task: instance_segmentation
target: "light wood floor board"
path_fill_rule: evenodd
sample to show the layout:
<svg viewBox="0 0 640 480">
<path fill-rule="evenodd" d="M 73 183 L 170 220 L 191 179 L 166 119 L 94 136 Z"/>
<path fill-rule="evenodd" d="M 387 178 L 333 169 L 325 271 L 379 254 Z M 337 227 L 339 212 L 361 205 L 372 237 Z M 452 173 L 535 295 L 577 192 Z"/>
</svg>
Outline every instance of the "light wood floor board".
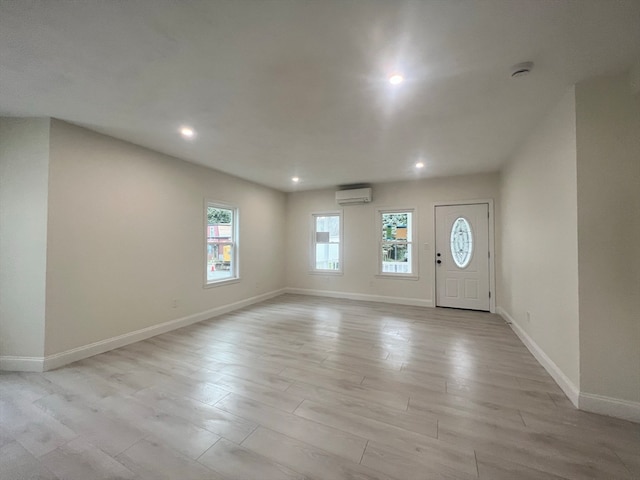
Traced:
<svg viewBox="0 0 640 480">
<path fill-rule="evenodd" d="M 500 317 L 488 313 L 403 306 L 292 295 L 283 296 L 41 374 L 0 373 L 0 479 L 128 479 L 295 480 L 552 479 L 640 479 L 640 425 L 576 410 L 557 386 Z"/>
</svg>

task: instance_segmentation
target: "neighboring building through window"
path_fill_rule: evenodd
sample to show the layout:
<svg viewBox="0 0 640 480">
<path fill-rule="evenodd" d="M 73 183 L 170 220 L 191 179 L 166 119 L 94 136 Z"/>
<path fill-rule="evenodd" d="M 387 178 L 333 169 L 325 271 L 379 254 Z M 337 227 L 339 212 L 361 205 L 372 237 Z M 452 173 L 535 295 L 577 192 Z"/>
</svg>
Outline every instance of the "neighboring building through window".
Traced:
<svg viewBox="0 0 640 480">
<path fill-rule="evenodd" d="M 319 213 L 312 215 L 313 228 L 312 235 L 312 263 L 311 268 L 313 272 L 334 273 L 342 273 L 342 218 L 341 213 Z"/>
<path fill-rule="evenodd" d="M 237 208 L 214 203 L 207 201 L 206 209 L 206 285 L 212 284 L 238 278 L 238 263 L 237 232 L 238 212 Z"/>
<path fill-rule="evenodd" d="M 381 229 L 380 246 L 379 273 L 385 275 L 415 275 L 416 271 L 413 259 L 414 255 L 413 248 L 413 210 L 393 210 L 395 211 L 379 210 L 379 217 Z"/>
</svg>

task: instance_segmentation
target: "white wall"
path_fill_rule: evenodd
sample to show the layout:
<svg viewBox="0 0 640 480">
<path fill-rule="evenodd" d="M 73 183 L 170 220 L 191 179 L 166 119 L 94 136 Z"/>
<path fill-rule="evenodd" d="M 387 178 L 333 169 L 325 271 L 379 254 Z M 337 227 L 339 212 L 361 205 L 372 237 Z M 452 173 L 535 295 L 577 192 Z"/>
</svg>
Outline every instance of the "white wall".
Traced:
<svg viewBox="0 0 640 480">
<path fill-rule="evenodd" d="M 487 174 L 379 184 L 373 185 L 373 200 L 370 204 L 340 207 L 335 203 L 335 189 L 298 192 L 287 194 L 287 286 L 296 289 L 337 292 L 343 295 L 357 294 L 362 299 L 369 295 L 420 305 L 433 305 L 433 267 L 434 203 L 441 201 L 467 200 L 497 198 L 499 189 L 498 174 Z M 415 245 L 419 258 L 418 280 L 377 278 L 379 234 L 376 224 L 377 208 L 415 208 L 417 225 Z M 339 276 L 309 274 L 309 263 L 311 228 L 311 213 L 333 211 L 341 208 L 344 213 L 344 274 Z"/>
<path fill-rule="evenodd" d="M 580 316 L 581 384 L 583 392 L 640 403 L 640 93 L 632 91 L 629 77 L 623 76 L 597 79 L 576 85 L 577 129 L 578 231 L 580 270 Z M 636 404 L 636 415 L 640 415 L 640 404 Z"/>
<path fill-rule="evenodd" d="M 50 355 L 277 290 L 284 287 L 284 263 L 285 197 L 283 193 L 56 120 L 52 120 L 51 130 L 46 308 L 46 354 Z M 203 202 L 205 197 L 240 207 L 240 282 L 212 288 L 203 288 L 204 268 L 204 223 Z M 178 302 L 177 308 L 171 308 L 174 300 Z"/>
<path fill-rule="evenodd" d="M 49 129 L 49 119 L 0 119 L 0 356 L 42 357 L 44 349 L 45 296 L 45 283 L 47 228 L 47 200 Z"/>
<path fill-rule="evenodd" d="M 501 308 L 542 350 L 572 384 L 576 392 L 580 387 L 580 362 L 579 339 L 577 209 L 575 91 L 572 87 L 542 121 L 503 170 L 501 179 L 502 231 L 502 254 L 498 301 Z M 530 322 L 525 313 L 530 311 Z"/>
</svg>

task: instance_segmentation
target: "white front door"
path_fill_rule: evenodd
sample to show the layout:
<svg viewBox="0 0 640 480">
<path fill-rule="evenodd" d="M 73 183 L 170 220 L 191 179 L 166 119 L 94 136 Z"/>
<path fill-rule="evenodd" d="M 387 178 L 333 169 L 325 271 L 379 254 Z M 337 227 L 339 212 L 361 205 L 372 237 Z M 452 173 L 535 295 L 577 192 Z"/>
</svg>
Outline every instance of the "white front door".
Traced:
<svg viewBox="0 0 640 480">
<path fill-rule="evenodd" d="M 435 206 L 436 232 L 435 266 L 436 272 L 436 306 L 490 311 L 489 230 L 489 205 L 485 203 L 474 204 Z"/>
</svg>

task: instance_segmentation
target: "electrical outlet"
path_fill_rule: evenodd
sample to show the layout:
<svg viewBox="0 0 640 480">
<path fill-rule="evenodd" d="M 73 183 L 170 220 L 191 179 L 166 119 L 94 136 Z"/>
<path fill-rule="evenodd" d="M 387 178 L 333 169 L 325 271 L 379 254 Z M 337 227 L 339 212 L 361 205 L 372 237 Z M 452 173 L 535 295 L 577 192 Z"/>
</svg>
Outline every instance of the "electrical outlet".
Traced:
<svg viewBox="0 0 640 480">
<path fill-rule="evenodd" d="M 531 321 L 531 314 L 528 310 L 526 313 L 526 320 L 529 324 Z"/>
</svg>

